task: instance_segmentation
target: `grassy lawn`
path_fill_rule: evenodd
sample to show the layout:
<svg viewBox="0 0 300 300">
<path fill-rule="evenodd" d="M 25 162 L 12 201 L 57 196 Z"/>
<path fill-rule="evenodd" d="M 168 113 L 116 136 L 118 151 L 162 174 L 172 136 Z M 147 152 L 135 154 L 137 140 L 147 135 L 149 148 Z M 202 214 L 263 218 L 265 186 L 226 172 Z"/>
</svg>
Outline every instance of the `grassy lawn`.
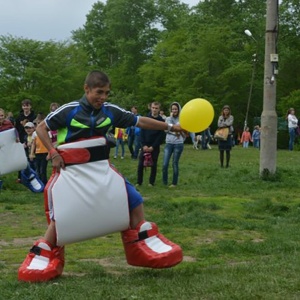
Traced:
<svg viewBox="0 0 300 300">
<path fill-rule="evenodd" d="M 48 283 L 31 284 L 18 282 L 17 271 L 34 240 L 43 235 L 46 228 L 42 194 L 34 194 L 21 185 L 14 182 L 16 174 L 10 174 L 2 177 L 4 184 L 0 197 L 0 299 L 165 299 L 300 299 L 300 262 L 299 223 L 300 219 L 299 172 L 300 155 L 298 151 L 290 152 L 283 150 L 278 151 L 277 160 L 277 175 L 267 182 L 259 178 L 259 150 L 251 148 L 245 150 L 239 146 L 233 148 L 230 168 L 219 168 L 219 153 L 215 144 L 211 150 L 195 150 L 187 143 L 180 162 L 180 177 L 178 187 L 172 190 L 161 184 L 162 146 L 156 187 L 148 187 L 149 170 L 145 170 L 144 185 L 138 188 L 144 197 L 146 218 L 158 224 L 160 231 L 183 248 L 184 261 L 174 268 L 159 270 L 133 267 L 127 265 L 119 233 L 66 246 L 66 263 L 63 276 Z M 130 160 L 127 150 L 124 160 L 112 160 L 115 165 L 132 183 L 136 182 L 137 161 Z"/>
</svg>

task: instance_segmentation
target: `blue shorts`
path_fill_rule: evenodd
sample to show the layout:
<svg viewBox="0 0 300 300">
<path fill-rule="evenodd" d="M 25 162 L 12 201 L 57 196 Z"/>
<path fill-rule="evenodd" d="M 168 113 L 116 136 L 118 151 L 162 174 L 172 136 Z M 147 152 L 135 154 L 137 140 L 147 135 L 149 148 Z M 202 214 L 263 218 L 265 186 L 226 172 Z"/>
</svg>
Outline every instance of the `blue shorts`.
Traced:
<svg viewBox="0 0 300 300">
<path fill-rule="evenodd" d="M 129 211 L 131 211 L 138 206 L 143 203 L 143 199 L 141 195 L 131 183 L 126 179 L 125 180 L 127 193 L 128 195 Z"/>
</svg>

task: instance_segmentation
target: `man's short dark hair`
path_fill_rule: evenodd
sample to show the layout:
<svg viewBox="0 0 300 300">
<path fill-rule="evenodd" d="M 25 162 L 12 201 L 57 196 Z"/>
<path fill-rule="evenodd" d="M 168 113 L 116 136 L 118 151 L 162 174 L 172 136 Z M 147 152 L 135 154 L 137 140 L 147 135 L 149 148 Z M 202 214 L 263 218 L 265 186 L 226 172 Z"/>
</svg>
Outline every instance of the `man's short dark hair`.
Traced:
<svg viewBox="0 0 300 300">
<path fill-rule="evenodd" d="M 32 104 L 30 99 L 25 99 L 20 103 L 23 105 L 31 105 Z"/>
<path fill-rule="evenodd" d="M 110 87 L 111 83 L 108 77 L 104 72 L 96 70 L 93 70 L 86 76 L 85 83 L 89 88 L 102 87 L 108 85 L 109 85 Z"/>
</svg>

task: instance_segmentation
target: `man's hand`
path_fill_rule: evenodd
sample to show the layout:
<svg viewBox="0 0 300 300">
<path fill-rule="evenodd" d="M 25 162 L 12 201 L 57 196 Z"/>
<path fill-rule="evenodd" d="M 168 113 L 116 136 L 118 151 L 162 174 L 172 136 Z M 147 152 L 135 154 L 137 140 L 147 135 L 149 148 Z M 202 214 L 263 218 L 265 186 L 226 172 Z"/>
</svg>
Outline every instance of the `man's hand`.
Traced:
<svg viewBox="0 0 300 300">
<path fill-rule="evenodd" d="M 143 152 L 152 152 L 153 151 L 153 147 L 143 146 Z"/>
<path fill-rule="evenodd" d="M 53 154 L 51 158 L 52 160 L 52 166 L 57 170 L 55 171 L 60 172 L 61 168 L 65 170 L 65 164 L 63 159 L 61 155 L 57 152 L 58 153 Z"/>
<path fill-rule="evenodd" d="M 181 128 L 182 127 L 178 124 L 174 124 L 171 129 L 172 132 L 174 132 L 178 133 L 184 137 L 186 137 L 188 135 L 188 131 L 185 130 Z"/>
</svg>

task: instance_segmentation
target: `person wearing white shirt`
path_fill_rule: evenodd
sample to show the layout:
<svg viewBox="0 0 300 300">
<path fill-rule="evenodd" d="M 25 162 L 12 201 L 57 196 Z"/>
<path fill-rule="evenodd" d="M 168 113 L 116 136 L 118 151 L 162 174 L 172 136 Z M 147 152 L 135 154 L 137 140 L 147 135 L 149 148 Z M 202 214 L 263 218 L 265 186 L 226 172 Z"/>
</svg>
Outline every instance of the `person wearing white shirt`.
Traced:
<svg viewBox="0 0 300 300">
<path fill-rule="evenodd" d="M 298 127 L 298 120 L 296 116 L 295 117 L 295 112 L 294 108 L 290 108 L 288 111 L 287 115 L 288 127 L 290 140 L 289 138 L 289 151 L 292 151 L 293 149 L 295 139 L 296 135 L 296 131 Z"/>
</svg>

